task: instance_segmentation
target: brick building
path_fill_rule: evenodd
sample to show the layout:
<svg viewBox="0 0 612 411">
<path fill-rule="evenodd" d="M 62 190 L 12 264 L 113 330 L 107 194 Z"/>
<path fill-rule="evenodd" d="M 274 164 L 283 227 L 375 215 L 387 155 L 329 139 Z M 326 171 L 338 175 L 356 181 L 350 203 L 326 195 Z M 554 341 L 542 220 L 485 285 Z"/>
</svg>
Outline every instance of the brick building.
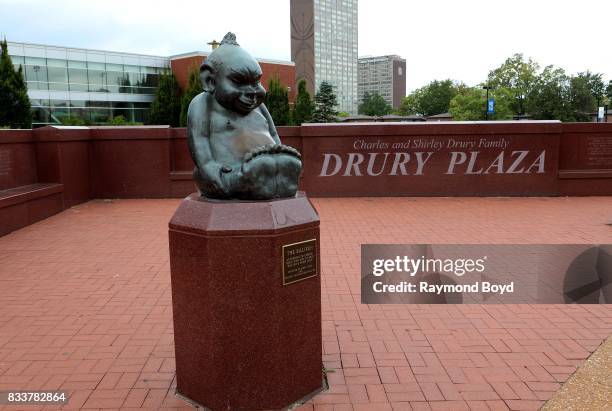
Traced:
<svg viewBox="0 0 612 411">
<path fill-rule="evenodd" d="M 282 84 L 288 87 L 289 93 L 289 101 L 294 102 L 298 88 L 295 85 L 295 64 L 291 62 L 258 58 L 257 60 L 261 67 L 263 73 L 261 81 L 262 84 L 267 90 L 269 82 L 274 76 L 278 75 Z M 210 52 L 194 52 L 171 56 L 169 58 L 171 69 L 175 76 L 182 90 L 187 86 L 190 70 L 199 68 Z"/>
</svg>

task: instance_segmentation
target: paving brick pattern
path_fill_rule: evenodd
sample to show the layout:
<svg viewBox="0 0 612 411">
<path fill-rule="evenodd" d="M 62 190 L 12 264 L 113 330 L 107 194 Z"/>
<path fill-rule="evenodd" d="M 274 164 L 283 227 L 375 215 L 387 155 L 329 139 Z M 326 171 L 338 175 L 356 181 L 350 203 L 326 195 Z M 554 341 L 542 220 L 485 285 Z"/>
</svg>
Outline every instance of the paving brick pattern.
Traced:
<svg viewBox="0 0 612 411">
<path fill-rule="evenodd" d="M 361 306 L 359 292 L 360 243 L 612 243 L 612 198 L 417 198 L 373 198 L 313 199 L 321 217 L 324 364 L 335 371 L 328 374 L 330 389 L 312 399 L 300 410 L 534 410 L 540 407 L 612 331 L 612 305 L 383 305 Z M 174 395 L 175 372 L 167 234 L 167 223 L 179 200 L 90 201 L 0 239 L 0 390 L 69 390 L 69 409 L 192 409 Z M 54 409 L 32 406 L 24 409 Z"/>
</svg>

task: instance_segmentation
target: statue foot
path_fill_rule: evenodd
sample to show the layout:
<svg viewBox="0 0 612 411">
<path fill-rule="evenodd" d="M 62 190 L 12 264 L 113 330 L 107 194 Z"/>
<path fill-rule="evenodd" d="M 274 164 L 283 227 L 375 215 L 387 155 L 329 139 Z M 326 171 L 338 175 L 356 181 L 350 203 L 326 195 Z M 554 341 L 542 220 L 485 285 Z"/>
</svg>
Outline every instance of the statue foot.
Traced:
<svg viewBox="0 0 612 411">
<path fill-rule="evenodd" d="M 250 192 L 255 198 L 262 199 L 289 197 L 294 196 L 297 192 L 299 177 L 302 165 L 301 160 L 292 153 L 290 154 L 280 149 L 278 153 L 258 153 L 249 160 L 243 163 L 242 168 L 243 177 L 241 181 L 243 184 L 240 191 Z"/>
</svg>

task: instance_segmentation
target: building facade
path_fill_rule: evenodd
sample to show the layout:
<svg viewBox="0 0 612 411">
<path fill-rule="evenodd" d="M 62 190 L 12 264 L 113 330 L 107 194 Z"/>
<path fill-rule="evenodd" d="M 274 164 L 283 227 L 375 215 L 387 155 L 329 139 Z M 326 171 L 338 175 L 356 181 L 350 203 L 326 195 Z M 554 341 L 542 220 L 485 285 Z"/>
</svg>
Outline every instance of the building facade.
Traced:
<svg viewBox="0 0 612 411">
<path fill-rule="evenodd" d="M 356 114 L 358 106 L 358 74 L 357 70 L 358 36 L 358 0 L 291 0 L 291 58 L 296 64 L 296 80 L 305 79 L 310 93 L 314 94 L 322 82 L 326 81 L 333 86 L 338 100 L 338 110 Z"/>
<path fill-rule="evenodd" d="M 399 107 L 402 99 L 406 94 L 406 61 L 399 56 L 395 55 L 386 55 L 388 56 L 368 57 L 363 57 L 358 59 L 358 95 L 359 103 L 361 103 L 366 92 L 371 94 L 376 93 L 382 96 L 389 105 L 395 109 Z"/>
<path fill-rule="evenodd" d="M 26 43 L 8 42 L 8 51 L 15 67 L 22 65 L 33 113 L 33 127 L 66 124 L 66 119 L 79 118 L 87 124 L 106 124 L 121 116 L 128 122 L 147 123 L 151 104 L 154 98 L 160 74 L 167 70 L 172 70 L 182 89 L 186 88 L 190 69 L 194 66 L 199 66 L 209 53 L 203 52 L 195 52 L 169 57 L 64 47 Z M 295 67 L 293 63 L 272 60 L 258 59 L 263 71 L 262 82 L 266 88 L 270 78 L 277 75 L 290 91 L 290 101 L 294 101 L 295 91 Z"/>
<path fill-rule="evenodd" d="M 159 76 L 168 65 L 168 59 L 164 57 L 105 51 L 23 43 L 8 42 L 8 51 L 15 66 L 22 65 L 33 112 L 33 127 L 48 124 L 61 124 L 65 117 L 77 117 L 88 123 L 97 124 L 106 123 L 119 116 L 123 116 L 127 121 L 147 123 L 149 110 L 158 82 Z"/>
<path fill-rule="evenodd" d="M 289 101 L 291 105 L 295 100 L 297 89 L 295 85 L 295 64 L 291 62 L 276 60 L 256 58 L 262 70 L 262 74 L 261 83 L 267 91 L 270 80 L 275 77 L 278 77 L 281 83 L 287 87 L 289 94 Z M 211 52 L 204 52 L 198 51 L 171 56 L 169 57 L 171 69 L 175 76 L 182 90 L 185 90 L 188 84 L 189 74 L 191 70 L 198 69 L 202 63 L 208 56 Z"/>
</svg>

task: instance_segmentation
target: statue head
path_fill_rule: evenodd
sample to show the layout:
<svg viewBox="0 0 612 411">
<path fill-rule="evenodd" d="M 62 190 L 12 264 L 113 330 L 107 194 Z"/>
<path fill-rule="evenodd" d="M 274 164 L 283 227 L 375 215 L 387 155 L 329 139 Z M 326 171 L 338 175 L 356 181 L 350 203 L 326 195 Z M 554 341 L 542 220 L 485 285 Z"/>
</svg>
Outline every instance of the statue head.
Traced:
<svg viewBox="0 0 612 411">
<path fill-rule="evenodd" d="M 247 114 L 259 106 L 267 93 L 260 82 L 262 71 L 256 60 L 239 46 L 233 33 L 227 33 L 219 47 L 212 52 L 200 67 L 200 74 L 204 90 L 214 96 L 218 103 L 227 109 L 242 114 Z"/>
</svg>

